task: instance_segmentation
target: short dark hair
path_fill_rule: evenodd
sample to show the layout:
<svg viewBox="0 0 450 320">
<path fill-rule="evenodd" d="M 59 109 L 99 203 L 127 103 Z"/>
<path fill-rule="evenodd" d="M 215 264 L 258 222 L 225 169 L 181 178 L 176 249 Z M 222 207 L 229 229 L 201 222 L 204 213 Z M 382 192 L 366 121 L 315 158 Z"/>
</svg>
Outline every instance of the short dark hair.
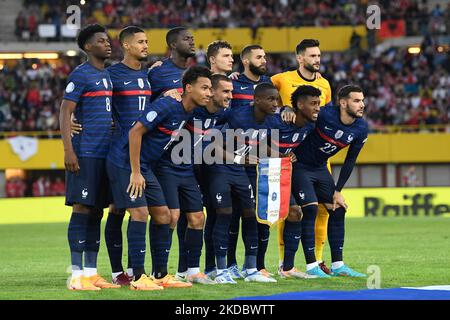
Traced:
<svg viewBox="0 0 450 320">
<path fill-rule="evenodd" d="M 297 103 L 299 99 L 303 99 L 307 97 L 308 96 L 316 97 L 320 97 L 321 93 L 320 89 L 317 88 L 310 85 L 302 85 L 298 87 L 297 87 L 295 91 L 292 93 L 291 98 L 291 103 L 294 110 L 295 112 L 297 109 Z"/>
<path fill-rule="evenodd" d="M 187 69 L 184 73 L 182 79 L 183 90 L 185 90 L 187 84 L 194 84 L 197 80 L 198 78 L 203 77 L 210 79 L 211 79 L 211 71 L 207 68 L 203 66 L 192 66 Z"/>
<path fill-rule="evenodd" d="M 296 47 L 296 54 L 298 54 L 302 53 L 308 48 L 315 47 L 319 47 L 320 44 L 318 40 L 316 39 L 303 39 Z"/>
<path fill-rule="evenodd" d="M 166 42 L 170 49 L 170 45 L 174 42 L 176 42 L 178 35 L 182 32 L 187 30 L 187 28 L 185 27 L 176 27 L 169 30 L 166 35 Z"/>
<path fill-rule="evenodd" d="M 350 93 L 353 92 L 363 92 L 362 88 L 357 85 L 349 84 L 351 85 L 346 85 L 340 88 L 340 89 L 338 92 L 338 100 L 345 98 L 348 98 Z"/>
<path fill-rule="evenodd" d="M 232 83 L 232 80 L 226 76 L 222 74 L 213 74 L 211 77 L 212 88 L 214 89 L 217 88 L 220 81 L 224 81 Z"/>
<path fill-rule="evenodd" d="M 88 25 L 82 29 L 80 31 L 77 37 L 77 42 L 78 46 L 81 50 L 85 50 L 84 47 L 87 42 L 92 38 L 94 34 L 100 32 L 105 32 L 106 34 L 106 28 L 98 24 L 92 24 Z"/>
<path fill-rule="evenodd" d="M 266 93 L 266 92 L 270 90 L 274 90 L 278 91 L 276 87 L 271 83 L 267 82 L 265 82 L 257 85 L 254 90 L 254 97 L 259 96 Z"/>
<path fill-rule="evenodd" d="M 124 40 L 128 37 L 133 35 L 137 33 L 144 33 L 146 32 L 142 29 L 136 26 L 128 26 L 126 27 L 120 31 L 119 36 L 119 40 L 121 45 L 123 45 Z"/>
<path fill-rule="evenodd" d="M 232 50 L 232 46 L 226 41 L 222 40 L 217 40 L 212 42 L 208 45 L 206 54 L 207 58 L 208 63 L 209 62 L 209 58 L 217 55 L 220 49 L 225 48 Z"/>
<path fill-rule="evenodd" d="M 263 47 L 259 45 L 255 44 L 251 45 L 249 45 L 243 48 L 240 55 L 241 60 L 253 50 L 259 49 L 263 49 Z"/>
</svg>

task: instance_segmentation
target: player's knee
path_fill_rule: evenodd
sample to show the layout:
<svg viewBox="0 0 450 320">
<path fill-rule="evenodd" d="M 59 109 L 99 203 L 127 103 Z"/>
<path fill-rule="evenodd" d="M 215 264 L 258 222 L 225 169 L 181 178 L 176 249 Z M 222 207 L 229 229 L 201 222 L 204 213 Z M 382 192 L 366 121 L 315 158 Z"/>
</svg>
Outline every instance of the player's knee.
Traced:
<svg viewBox="0 0 450 320">
<path fill-rule="evenodd" d="M 76 203 L 78 204 L 73 204 L 73 212 L 84 214 L 89 214 L 91 213 L 91 209 L 88 207 L 84 205 L 80 204 Z"/>
<path fill-rule="evenodd" d="M 114 206 L 114 204 L 111 204 L 109 207 L 109 214 L 120 215 L 124 215 L 126 210 L 124 209 L 119 209 Z"/>
<path fill-rule="evenodd" d="M 157 224 L 170 224 L 171 222 L 171 216 L 169 208 L 166 206 L 161 206 L 159 207 L 151 207 L 150 210 L 150 214 L 156 225 Z"/>
<path fill-rule="evenodd" d="M 170 226 L 171 228 L 175 228 L 177 224 L 180 217 L 180 210 L 178 209 L 169 209 L 171 218 L 170 222 Z"/>
<path fill-rule="evenodd" d="M 196 212 L 192 213 L 187 213 L 188 227 L 190 228 L 200 230 L 198 229 L 203 229 L 203 227 L 205 223 L 205 217 L 203 213 L 204 212 Z"/>
<path fill-rule="evenodd" d="M 298 206 L 291 206 L 289 209 L 289 213 L 287 219 L 288 221 L 293 222 L 298 222 L 302 220 L 303 213 L 302 212 L 301 208 Z"/>
<path fill-rule="evenodd" d="M 134 221 L 147 222 L 149 214 L 148 209 L 145 207 L 142 207 L 138 208 L 134 208 L 129 210 L 131 217 L 132 220 Z"/>
<path fill-rule="evenodd" d="M 302 219 L 306 219 L 315 218 L 317 214 L 318 207 L 318 203 L 316 202 L 314 203 L 310 203 L 303 206 L 301 208 L 303 214 Z"/>
</svg>

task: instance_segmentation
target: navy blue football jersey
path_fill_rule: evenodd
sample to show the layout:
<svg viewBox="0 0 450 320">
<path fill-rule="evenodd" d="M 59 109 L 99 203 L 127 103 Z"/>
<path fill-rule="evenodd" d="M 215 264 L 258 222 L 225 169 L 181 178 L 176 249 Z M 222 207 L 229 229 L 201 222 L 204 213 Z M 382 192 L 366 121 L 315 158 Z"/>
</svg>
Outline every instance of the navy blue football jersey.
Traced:
<svg viewBox="0 0 450 320">
<path fill-rule="evenodd" d="M 242 72 L 239 76 L 237 80 L 233 80 L 233 98 L 231 102 L 231 107 L 233 108 L 239 106 L 249 106 L 253 103 L 254 97 L 254 90 L 257 85 L 261 83 L 272 83 L 270 77 L 265 76 L 261 76 L 259 81 L 256 82 L 251 80 L 246 76 Z"/>
<path fill-rule="evenodd" d="M 175 164 L 172 159 L 172 150 L 178 143 L 172 145 L 170 150 L 163 155 L 158 164 L 158 168 L 162 170 L 169 170 L 173 173 L 180 175 L 190 175 L 193 171 L 193 164 L 202 164 L 204 149 L 212 142 L 215 129 L 218 134 L 226 122 L 229 109 L 221 109 L 215 113 L 211 113 L 204 107 L 199 107 L 194 110 L 192 115 L 188 121 L 185 128 L 189 132 L 190 144 L 190 151 L 187 155 L 182 152 L 177 155 L 177 163 Z M 179 143 L 184 143 L 182 139 Z"/>
<path fill-rule="evenodd" d="M 355 152 L 357 156 L 366 141 L 368 136 L 368 123 L 363 119 L 357 119 L 350 125 L 343 124 L 340 120 L 340 112 L 339 107 L 330 105 L 321 108 L 316 124 L 315 128 L 306 138 L 295 152 L 297 158 L 299 163 L 312 167 L 321 167 L 326 166 L 327 160 L 344 148 L 351 146 L 348 153 L 351 157 Z"/>
<path fill-rule="evenodd" d="M 112 120 L 111 111 L 113 86 L 109 74 L 106 70 L 100 70 L 96 68 L 89 63 L 85 62 L 74 69 L 69 76 L 63 99 L 72 101 L 76 103 L 76 108 L 74 114 L 78 122 L 82 125 L 83 129 L 80 133 L 72 136 L 72 143 L 74 150 L 78 157 L 106 158 L 109 149 L 111 138 L 111 126 Z"/>
<path fill-rule="evenodd" d="M 122 63 L 118 63 L 106 69 L 110 75 L 113 86 L 112 116 L 115 122 L 115 131 L 119 136 L 122 132 L 126 134 L 133 124 L 141 115 L 150 102 L 152 93 L 150 84 L 147 78 L 147 72 L 145 69 L 137 70 L 131 68 Z"/>
<path fill-rule="evenodd" d="M 155 67 L 148 72 L 148 79 L 151 85 L 152 89 L 152 101 L 156 100 L 159 97 L 165 92 L 172 89 L 177 89 L 180 93 L 183 91 L 182 80 L 183 73 L 187 69 L 181 68 L 174 64 L 172 60 L 169 58 L 162 61 L 162 65 Z"/>
<path fill-rule="evenodd" d="M 227 124 L 221 129 L 224 134 L 224 147 L 228 146 L 226 141 L 232 138 L 227 129 L 232 129 L 236 138 L 234 142 L 234 154 L 239 156 L 244 157 L 254 151 L 253 148 L 258 148 L 261 142 L 268 140 L 270 133 L 270 128 L 267 122 L 267 116 L 261 124 L 257 122 L 254 117 L 254 106 L 237 106 L 229 110 L 227 118 Z M 239 164 L 221 164 L 216 165 L 216 170 L 238 172 L 243 170 L 244 166 Z"/>
<path fill-rule="evenodd" d="M 178 133 L 185 125 L 192 113 L 187 113 L 181 103 L 170 97 L 162 97 L 149 105 L 138 120 L 149 130 L 142 136 L 141 153 L 141 164 L 145 166 L 154 166 L 163 154 L 169 150 L 172 144 L 177 138 Z M 126 169 L 130 169 L 128 135 L 123 135 L 118 141 L 113 142 L 108 159 L 118 166 Z"/>
<path fill-rule="evenodd" d="M 288 154 L 294 151 L 306 138 L 309 133 L 314 129 L 314 123 L 309 123 L 304 126 L 300 128 L 291 123 L 287 123 L 283 121 L 280 114 L 276 114 L 267 117 L 267 122 L 271 129 L 271 143 L 272 147 L 277 147 L 280 154 Z M 278 133 L 276 136 L 273 132 L 278 128 Z"/>
</svg>

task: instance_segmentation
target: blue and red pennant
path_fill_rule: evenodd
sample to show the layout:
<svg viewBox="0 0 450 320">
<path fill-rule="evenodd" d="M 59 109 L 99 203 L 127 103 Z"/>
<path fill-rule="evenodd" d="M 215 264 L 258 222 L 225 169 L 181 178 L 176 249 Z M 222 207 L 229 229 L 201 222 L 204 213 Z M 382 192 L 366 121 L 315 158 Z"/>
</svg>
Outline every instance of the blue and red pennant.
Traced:
<svg viewBox="0 0 450 320">
<path fill-rule="evenodd" d="M 284 220 L 287 216 L 289 212 L 289 206 L 291 190 L 291 180 L 292 166 L 290 158 L 286 157 L 287 158 L 278 158 L 260 159 L 257 169 L 256 206 L 257 219 L 259 223 L 267 224 L 270 226 L 274 224 L 280 220 Z"/>
</svg>

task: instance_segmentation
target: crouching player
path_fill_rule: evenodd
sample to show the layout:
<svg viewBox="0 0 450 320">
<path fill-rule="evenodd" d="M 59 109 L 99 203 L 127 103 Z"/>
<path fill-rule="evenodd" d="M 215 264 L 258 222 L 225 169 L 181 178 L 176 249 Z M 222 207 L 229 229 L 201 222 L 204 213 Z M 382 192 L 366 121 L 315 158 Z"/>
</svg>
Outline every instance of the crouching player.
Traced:
<svg viewBox="0 0 450 320">
<path fill-rule="evenodd" d="M 343 263 L 343 256 L 345 215 L 347 206 L 341 192 L 352 171 L 359 153 L 367 139 L 368 131 L 368 123 L 362 119 L 364 108 L 364 96 L 361 88 L 353 85 L 347 85 L 340 89 L 338 96 L 339 106 L 325 106 L 319 113 L 315 129 L 295 151 L 296 156 L 298 161 L 293 165 L 292 190 L 297 202 L 301 205 L 303 213 L 302 226 L 302 243 L 307 265 L 307 274 L 325 278 L 330 276 L 323 272 L 316 261 L 314 228 L 319 203 L 325 203 L 330 216 L 328 224 L 328 236 L 332 259 L 331 273 L 335 276 L 341 276 L 364 277 L 365 275 L 354 271 Z M 350 147 L 336 185 L 326 166 L 327 160 L 345 147 Z"/>
</svg>

